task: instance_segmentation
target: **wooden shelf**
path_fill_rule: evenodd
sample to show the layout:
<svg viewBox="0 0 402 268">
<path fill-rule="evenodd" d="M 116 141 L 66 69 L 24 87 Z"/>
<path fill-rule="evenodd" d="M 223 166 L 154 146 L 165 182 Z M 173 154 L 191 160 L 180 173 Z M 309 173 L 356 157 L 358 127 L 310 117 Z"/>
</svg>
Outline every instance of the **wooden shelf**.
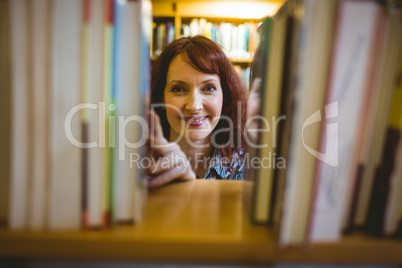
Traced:
<svg viewBox="0 0 402 268">
<path fill-rule="evenodd" d="M 143 222 L 136 226 L 120 226 L 110 230 L 100 231 L 29 232 L 12 232 L 4 229 L 0 229 L 0 256 L 34 258 L 47 258 L 102 260 L 124 260 L 237 264 L 265 264 L 274 262 L 343 263 L 372 263 L 393 264 L 402 263 L 402 242 L 391 239 L 380 239 L 358 234 L 347 236 L 337 243 L 316 244 L 306 248 L 281 248 L 277 246 L 274 230 L 264 226 L 252 226 L 242 206 L 242 181 L 217 181 L 199 180 L 191 182 L 174 183 L 149 193 L 148 200 Z"/>
</svg>

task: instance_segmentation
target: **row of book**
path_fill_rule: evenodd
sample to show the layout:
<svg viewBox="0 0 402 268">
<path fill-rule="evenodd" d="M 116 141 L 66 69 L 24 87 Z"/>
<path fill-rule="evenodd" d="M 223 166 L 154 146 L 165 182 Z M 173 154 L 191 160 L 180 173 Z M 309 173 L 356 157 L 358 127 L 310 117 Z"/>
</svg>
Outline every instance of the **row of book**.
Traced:
<svg viewBox="0 0 402 268">
<path fill-rule="evenodd" d="M 165 23 L 164 22 L 160 23 L 153 23 L 153 34 L 151 44 L 151 52 L 153 56 L 157 56 L 161 53 L 162 49 L 175 39 L 175 27 L 173 21 L 169 21 Z"/>
<path fill-rule="evenodd" d="M 242 24 L 236 25 L 229 23 L 222 22 L 219 24 L 212 23 L 203 18 L 193 18 L 189 24 L 183 23 L 181 27 L 180 36 L 188 36 L 203 35 L 209 38 L 215 42 L 221 45 L 224 51 L 228 57 L 235 60 L 244 59 L 252 59 L 254 48 L 254 38 L 255 32 L 259 24 L 255 22 L 246 22 Z M 168 21 L 159 23 L 154 22 L 153 27 L 153 36 L 151 52 L 154 56 L 158 55 L 164 47 L 175 39 L 175 27 L 173 21 Z"/>
<path fill-rule="evenodd" d="M 280 245 L 298 245 L 310 242 L 339 240 L 342 234 L 355 230 L 365 230 L 376 236 L 390 236 L 401 235 L 402 211 L 402 91 L 402 16 L 401 1 L 389 1 L 387 5 L 381 5 L 378 1 L 332 0 L 288 0 L 273 18 L 265 19 L 258 31 L 261 43 L 257 46 L 252 67 L 253 84 L 258 78 L 262 79 L 259 112 L 266 120 L 256 120 L 261 129 L 256 143 L 260 148 L 249 144 L 247 151 L 251 157 L 272 158 L 271 165 L 262 165 L 258 169 L 247 166 L 244 188 L 244 201 L 249 210 L 252 221 L 258 224 L 272 224 L 278 232 Z"/>
<path fill-rule="evenodd" d="M 133 116 L 139 116 L 143 118 L 150 84 L 150 41 L 152 32 L 152 7 L 150 1 L 78 0 L 11 0 L 1 2 L 0 30 L 2 38 L 0 43 L 2 99 L 1 111 L 3 131 L 1 135 L 0 220 L 14 230 L 53 230 L 89 228 L 104 228 L 118 222 L 131 223 L 140 221 L 145 199 L 145 190 L 143 177 L 138 165 L 130 165 L 131 154 L 144 155 L 143 146 L 130 146 L 141 138 L 143 130 Z"/>
<path fill-rule="evenodd" d="M 241 78 L 242 81 L 247 91 L 250 87 L 250 72 L 251 68 L 250 66 L 246 67 L 243 67 L 239 65 L 235 64 L 234 63 L 234 67 L 237 72 Z"/>
<path fill-rule="evenodd" d="M 233 60 L 251 60 L 254 49 L 254 37 L 257 25 L 259 24 L 252 22 L 248 22 L 236 26 L 229 23 L 213 24 L 202 18 L 198 19 L 192 19 L 190 24 L 182 24 L 181 36 L 188 36 L 203 35 L 220 44 L 228 56 Z M 155 57 L 159 55 L 163 48 L 175 39 L 175 27 L 173 21 L 159 22 L 154 21 L 152 26 L 153 28 L 153 33 L 151 43 L 151 55 Z M 243 66 L 237 64 L 235 67 L 247 89 L 249 88 L 249 81 L 250 67 L 248 66 L 242 69 Z"/>
<path fill-rule="evenodd" d="M 230 23 L 222 22 L 219 24 L 212 23 L 203 18 L 199 19 L 193 18 L 189 24 L 183 24 L 181 30 L 181 36 L 194 36 L 200 34 L 205 36 L 217 43 L 220 44 L 227 56 L 232 59 L 248 59 L 252 58 L 254 49 L 255 32 L 258 27 L 258 23 L 254 22 L 247 22 L 237 25 Z"/>
</svg>

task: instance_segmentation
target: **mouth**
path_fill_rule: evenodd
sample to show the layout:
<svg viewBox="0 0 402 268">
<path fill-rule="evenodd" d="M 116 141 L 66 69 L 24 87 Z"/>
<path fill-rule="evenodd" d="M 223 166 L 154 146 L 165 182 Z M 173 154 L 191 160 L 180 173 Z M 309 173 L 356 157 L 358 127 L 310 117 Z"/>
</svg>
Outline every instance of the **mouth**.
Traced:
<svg viewBox="0 0 402 268">
<path fill-rule="evenodd" d="M 195 117 L 180 117 L 181 120 L 185 120 L 186 124 L 187 124 L 194 127 L 201 126 L 206 120 L 209 116 L 199 116 Z"/>
</svg>

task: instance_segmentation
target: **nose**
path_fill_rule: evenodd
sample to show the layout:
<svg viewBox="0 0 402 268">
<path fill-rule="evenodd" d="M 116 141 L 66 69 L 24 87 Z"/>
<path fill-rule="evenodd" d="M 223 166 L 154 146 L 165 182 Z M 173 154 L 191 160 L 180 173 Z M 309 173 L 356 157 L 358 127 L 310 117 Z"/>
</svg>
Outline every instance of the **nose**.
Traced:
<svg viewBox="0 0 402 268">
<path fill-rule="evenodd" d="M 201 110 L 202 110 L 203 105 L 202 102 L 202 96 L 195 90 L 196 91 L 192 91 L 188 96 L 186 101 L 186 105 L 185 107 L 187 111 L 191 113 L 195 113 Z"/>
</svg>

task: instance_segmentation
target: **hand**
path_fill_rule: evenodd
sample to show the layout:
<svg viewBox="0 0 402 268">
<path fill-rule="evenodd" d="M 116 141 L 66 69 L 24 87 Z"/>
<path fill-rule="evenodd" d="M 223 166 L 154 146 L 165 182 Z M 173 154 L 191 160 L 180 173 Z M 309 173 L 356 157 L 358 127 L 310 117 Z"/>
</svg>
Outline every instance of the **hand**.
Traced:
<svg viewBox="0 0 402 268">
<path fill-rule="evenodd" d="M 197 178 L 185 154 L 177 143 L 168 142 L 168 140 L 164 137 L 162 128 L 159 117 L 154 111 L 150 111 L 150 119 L 154 127 L 153 132 L 150 133 L 149 141 L 154 162 L 153 160 L 150 166 L 147 170 L 150 176 L 149 183 L 149 188 L 156 188 L 168 183 L 176 179 L 185 180 L 193 180 Z"/>
</svg>

